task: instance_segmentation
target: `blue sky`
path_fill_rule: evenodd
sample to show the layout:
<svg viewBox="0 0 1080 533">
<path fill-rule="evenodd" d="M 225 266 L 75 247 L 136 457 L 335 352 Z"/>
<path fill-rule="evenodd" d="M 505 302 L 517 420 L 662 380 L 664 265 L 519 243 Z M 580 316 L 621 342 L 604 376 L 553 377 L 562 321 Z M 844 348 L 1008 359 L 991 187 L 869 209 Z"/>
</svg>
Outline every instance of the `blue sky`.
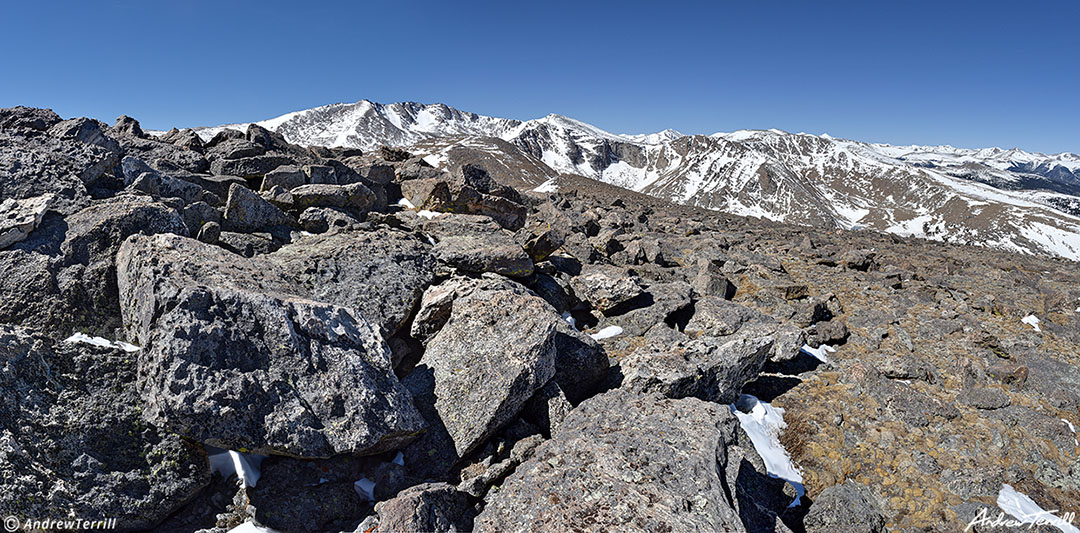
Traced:
<svg viewBox="0 0 1080 533">
<path fill-rule="evenodd" d="M 686 133 L 708 133 L 746 128 L 776 128 L 880 142 L 1015 147 L 1047 152 L 1080 151 L 1080 2 L 667 2 L 328 2 L 214 1 L 10 2 L 3 7 L 5 29 L 0 35 L 0 107 L 23 105 L 51 107 L 63 116 L 92 116 L 108 122 L 125 113 L 156 129 L 259 120 L 322 104 L 360 100 L 440 102 L 480 114 L 526 119 L 558 112 L 618 133 L 650 132 L 672 127 Z"/>
</svg>

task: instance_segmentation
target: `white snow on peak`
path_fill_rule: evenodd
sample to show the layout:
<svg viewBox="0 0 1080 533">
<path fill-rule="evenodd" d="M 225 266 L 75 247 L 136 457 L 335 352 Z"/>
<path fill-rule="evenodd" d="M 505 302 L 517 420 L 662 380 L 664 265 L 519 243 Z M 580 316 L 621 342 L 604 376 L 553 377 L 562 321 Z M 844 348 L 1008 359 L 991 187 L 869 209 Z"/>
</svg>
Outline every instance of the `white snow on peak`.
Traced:
<svg viewBox="0 0 1080 533">
<path fill-rule="evenodd" d="M 796 498 L 788 507 L 799 506 L 801 497 L 805 494 L 802 475 L 792 462 L 790 456 L 779 441 L 779 434 L 787 426 L 783 419 L 784 409 L 772 406 L 768 403 L 759 401 L 756 397 L 749 395 L 741 395 L 737 402 L 730 406 L 732 413 L 736 415 L 742 428 L 748 436 L 765 465 L 768 475 L 787 481 L 796 491 Z"/>
<path fill-rule="evenodd" d="M 545 193 L 556 192 L 558 189 L 557 179 L 553 178 L 546 181 L 532 190 L 534 192 L 541 193 Z"/>
<path fill-rule="evenodd" d="M 1079 529 L 1055 514 L 1055 513 L 1069 511 L 1065 510 L 1046 511 L 1029 497 L 1017 491 L 1010 484 L 1003 484 L 997 498 L 997 504 L 1000 509 L 1025 524 L 1048 524 L 1058 528 L 1065 533 L 1080 533 Z"/>
<path fill-rule="evenodd" d="M 64 340 L 65 343 L 83 343 L 103 347 L 120 349 L 127 352 L 138 352 L 140 348 L 132 344 L 120 341 L 111 341 L 102 337 L 92 337 L 81 332 L 76 333 Z"/>
</svg>

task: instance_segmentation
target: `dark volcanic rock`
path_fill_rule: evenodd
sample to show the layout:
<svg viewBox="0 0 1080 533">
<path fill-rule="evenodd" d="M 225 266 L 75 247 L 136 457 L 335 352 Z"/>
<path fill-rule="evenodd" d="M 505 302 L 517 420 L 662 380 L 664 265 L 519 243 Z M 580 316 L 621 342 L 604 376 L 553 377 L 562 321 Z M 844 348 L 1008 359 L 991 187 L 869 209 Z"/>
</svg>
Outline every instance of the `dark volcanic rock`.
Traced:
<svg viewBox="0 0 1080 533">
<path fill-rule="evenodd" d="M 262 470 L 257 486 L 244 489 L 248 504 L 246 509 L 259 524 L 280 531 L 345 531 L 371 511 L 370 502 L 358 492 L 356 482 L 365 479 L 374 483 L 373 495 L 377 501 L 390 498 L 405 486 L 404 469 L 385 455 L 368 457 L 342 456 L 329 459 L 304 460 L 282 457 L 268 458 L 262 464 Z"/>
<path fill-rule="evenodd" d="M 54 197 L 50 193 L 39 197 L 27 198 L 19 200 L 11 199 L 6 199 L 0 202 L 0 251 L 26 238 L 33 230 L 37 228 Z"/>
<path fill-rule="evenodd" d="M 70 214 L 87 205 L 89 201 L 87 186 L 115 167 L 118 161 L 116 153 L 97 146 L 83 143 L 74 139 L 64 140 L 40 134 L 30 137 L 15 134 L 12 130 L 0 130 L 0 199 L 24 199 L 51 193 L 57 195 L 52 208 L 62 214 Z"/>
<path fill-rule="evenodd" d="M 24 518 L 77 516 L 84 519 L 116 518 L 119 529 L 151 529 L 210 482 L 209 467 L 202 447 L 155 427 L 145 425 L 141 415 L 141 401 L 135 389 L 135 369 L 130 352 L 82 344 L 56 344 L 25 329 L 0 324 L 0 416 L 0 513 Z"/>
<path fill-rule="evenodd" d="M 269 276 L 261 262 L 245 260 L 190 239 L 160 236 L 132 238 L 126 241 L 117 258 L 125 324 L 144 345 L 139 358 L 140 388 L 148 403 L 147 416 L 199 441 L 223 448 L 306 457 L 327 457 L 341 453 L 375 454 L 407 444 L 425 425 L 392 371 L 389 351 L 376 329 L 349 309 L 279 294 L 273 288 L 288 288 L 288 281 L 282 278 L 215 283 L 230 275 Z M 169 272 L 173 266 L 189 265 L 184 276 Z"/>
<path fill-rule="evenodd" d="M 124 196 L 98 202 L 64 219 L 49 215 L 44 218 L 41 226 L 26 239 L 7 250 L 0 251 L 0 265 L 5 273 L 0 279 L 0 321 L 22 325 L 64 337 L 76 329 L 112 337 L 114 330 L 120 326 L 120 310 L 117 297 L 116 274 L 113 258 L 125 238 L 135 233 L 167 233 L 186 234 L 186 228 L 179 214 L 163 205 L 143 197 Z"/>
<path fill-rule="evenodd" d="M 305 289 L 312 299 L 355 309 L 382 332 L 383 337 L 388 339 L 404 326 L 419 301 L 423 291 L 434 280 L 435 260 L 431 255 L 429 246 L 414 235 L 392 230 L 366 232 L 338 231 L 304 238 L 274 253 L 271 259 L 280 263 Z"/>
<path fill-rule="evenodd" d="M 455 301 L 448 321 L 429 343 L 420 365 L 413 373 L 431 369 L 434 381 L 435 408 L 459 456 L 471 451 L 515 417 L 528 400 L 555 374 L 555 340 L 557 325 L 561 320 L 544 301 L 524 291 L 480 288 Z"/>
<path fill-rule="evenodd" d="M 487 506 L 475 521 L 476 531 L 586 530 L 709 531 L 745 531 L 730 499 L 733 489 L 723 475 L 727 460 L 726 448 L 735 432 L 735 418 L 726 407 L 693 399 L 671 400 L 653 396 L 640 396 L 624 391 L 612 391 L 584 402 L 568 416 L 551 440 L 546 442 L 504 482 L 500 490 L 488 496 Z"/>
<path fill-rule="evenodd" d="M 304 210 L 298 219 L 301 226 L 304 230 L 313 233 L 324 233 L 332 228 L 348 228 L 361 223 L 355 216 L 344 210 L 332 208 L 311 207 Z"/>
</svg>

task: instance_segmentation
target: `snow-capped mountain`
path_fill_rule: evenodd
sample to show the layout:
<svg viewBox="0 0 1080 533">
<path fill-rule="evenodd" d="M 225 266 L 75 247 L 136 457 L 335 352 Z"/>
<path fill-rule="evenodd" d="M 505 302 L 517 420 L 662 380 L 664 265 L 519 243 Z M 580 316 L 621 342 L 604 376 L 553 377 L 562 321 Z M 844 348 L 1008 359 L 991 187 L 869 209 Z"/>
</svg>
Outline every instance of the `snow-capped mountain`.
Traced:
<svg viewBox="0 0 1080 533">
<path fill-rule="evenodd" d="M 371 149 L 381 145 L 408 146 L 436 166 L 450 167 L 467 160 L 480 160 L 523 185 L 553 188 L 558 173 L 577 174 L 680 203 L 737 214 L 829 228 L 868 229 L 948 241 L 985 245 L 1032 253 L 1047 253 L 1080 261 L 1080 156 L 1067 153 L 1052 155 L 994 148 L 973 150 L 942 146 L 892 146 L 775 130 L 746 130 L 708 135 L 685 135 L 673 130 L 643 135 L 616 135 L 577 120 L 555 114 L 529 121 L 485 117 L 439 104 L 396 103 L 386 105 L 363 101 L 353 104 L 337 104 L 297 112 L 256 123 L 283 134 L 291 142 L 304 145 L 345 146 Z M 196 129 L 206 139 L 223 128 L 245 129 L 245 124 Z"/>
</svg>

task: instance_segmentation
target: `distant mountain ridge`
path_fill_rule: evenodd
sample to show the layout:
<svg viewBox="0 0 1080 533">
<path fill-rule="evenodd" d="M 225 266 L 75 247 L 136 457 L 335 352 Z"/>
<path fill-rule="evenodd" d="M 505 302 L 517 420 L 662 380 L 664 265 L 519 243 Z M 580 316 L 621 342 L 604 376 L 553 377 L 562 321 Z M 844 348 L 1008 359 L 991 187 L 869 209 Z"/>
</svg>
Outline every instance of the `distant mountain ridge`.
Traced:
<svg viewBox="0 0 1080 533">
<path fill-rule="evenodd" d="M 896 146 L 774 130 L 746 130 L 708 135 L 684 135 L 674 130 L 638 135 L 613 134 L 572 118 L 554 114 L 528 121 L 482 116 L 439 104 L 400 103 L 380 104 L 364 100 L 353 104 L 335 104 L 292 113 L 256 123 L 280 133 L 291 142 L 302 145 L 347 146 L 370 150 L 381 145 L 409 147 L 437 166 L 452 166 L 462 153 L 482 154 L 487 161 L 503 161 L 517 170 L 522 183 L 555 188 L 558 173 L 578 174 L 671 201 L 731 213 L 828 228 L 868 228 L 892 233 L 1080 259 L 1080 155 L 1066 153 L 1050 155 L 1014 149 L 962 149 L 949 146 Z M 206 139 L 225 128 L 244 129 L 247 123 L 195 129 Z"/>
</svg>

